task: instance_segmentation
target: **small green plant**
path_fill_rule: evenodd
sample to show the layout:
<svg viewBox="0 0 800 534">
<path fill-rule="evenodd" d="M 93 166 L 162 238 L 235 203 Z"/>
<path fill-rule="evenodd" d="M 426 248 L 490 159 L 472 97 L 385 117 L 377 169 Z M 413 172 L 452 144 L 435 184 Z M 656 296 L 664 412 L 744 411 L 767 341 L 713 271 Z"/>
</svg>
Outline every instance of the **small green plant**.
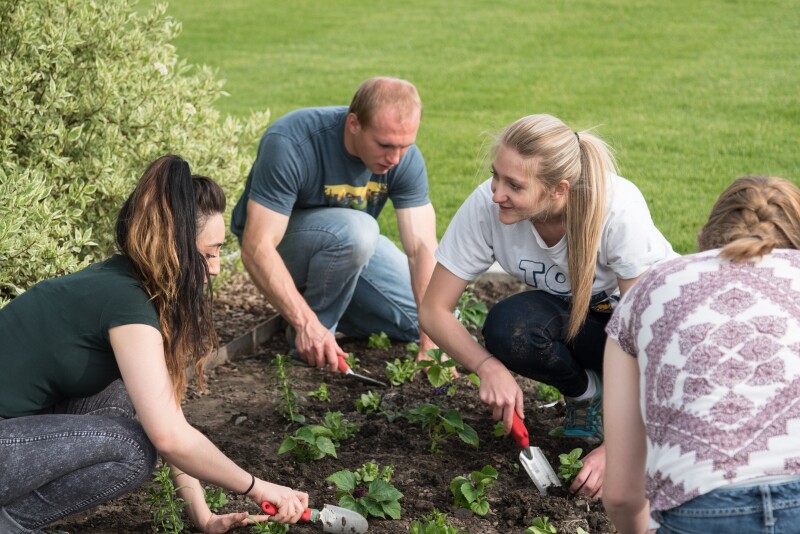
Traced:
<svg viewBox="0 0 800 534">
<path fill-rule="evenodd" d="M 336 443 L 349 439 L 357 433 L 359 429 L 359 424 L 351 423 L 346 419 L 345 419 L 342 413 L 337 411 L 338 412 L 326 412 L 320 425 L 330 430 L 332 435 L 331 439 Z"/>
<path fill-rule="evenodd" d="M 283 417 L 292 422 L 301 423 L 305 421 L 305 417 L 300 412 L 297 395 L 291 386 L 289 378 L 288 372 L 292 364 L 291 357 L 280 354 L 276 354 L 272 363 L 274 369 L 276 382 L 281 394 L 281 398 L 282 404 L 280 410 Z"/>
<path fill-rule="evenodd" d="M 405 348 L 407 357 L 413 360 L 415 360 L 419 352 L 419 345 L 415 342 L 409 342 Z"/>
<path fill-rule="evenodd" d="M 206 487 L 204 489 L 204 498 L 210 510 L 214 513 L 218 513 L 228 502 L 228 498 L 224 490 L 218 487 L 214 488 Z"/>
<path fill-rule="evenodd" d="M 451 481 L 450 488 L 454 498 L 454 505 L 456 506 L 470 509 L 475 514 L 484 517 L 489 511 L 489 504 L 485 494 L 486 488 L 494 484 L 498 477 L 498 473 L 494 467 L 487 465 L 482 470 L 471 472 L 468 477 L 458 476 Z"/>
<path fill-rule="evenodd" d="M 535 399 L 545 402 L 553 402 L 557 401 L 561 398 L 561 394 L 559 390 L 553 386 L 552 386 L 539 382 L 536 384 L 536 388 Z"/>
<path fill-rule="evenodd" d="M 250 527 L 250 532 L 256 534 L 285 534 L 289 532 L 289 525 L 285 524 L 270 522 L 256 522 Z"/>
<path fill-rule="evenodd" d="M 394 472 L 394 466 L 390 465 L 384 466 L 382 470 L 378 464 L 373 462 L 367 462 L 354 471 L 357 485 L 365 485 L 379 479 L 390 482 Z"/>
<path fill-rule="evenodd" d="M 417 364 L 426 370 L 427 377 L 431 385 L 435 387 L 440 387 L 450 384 L 453 378 L 452 369 L 458 365 L 455 360 L 447 358 L 446 353 L 438 348 L 427 350 L 426 354 L 432 359 L 428 360 L 422 360 Z"/>
<path fill-rule="evenodd" d="M 421 369 L 413 358 L 406 358 L 402 360 L 396 357 L 393 362 L 386 362 L 386 375 L 392 385 L 399 386 L 413 379 Z"/>
<path fill-rule="evenodd" d="M 497 421 L 494 426 L 492 432 L 492 436 L 497 438 L 501 438 L 504 437 L 504 426 L 503 421 Z"/>
<path fill-rule="evenodd" d="M 330 456 L 337 457 L 336 446 L 333 440 L 333 434 L 331 430 L 321 425 L 312 425 L 299 428 L 294 435 L 286 435 L 279 449 L 278 454 L 282 454 L 291 452 L 298 461 L 303 462 L 322 459 L 326 456 Z"/>
<path fill-rule="evenodd" d="M 360 475 L 347 470 L 338 471 L 325 479 L 335 484 L 338 489 L 336 496 L 339 500 L 339 506 L 355 511 L 366 518 L 370 516 L 383 518 L 400 519 L 401 509 L 399 501 L 403 496 L 389 481 L 381 477 L 375 478 L 367 483 L 364 476 L 367 471 L 373 474 L 374 468 L 370 467 L 365 471 L 366 463 Z M 385 468 L 381 474 L 387 472 Z"/>
<path fill-rule="evenodd" d="M 347 364 L 350 368 L 355 370 L 356 369 L 360 368 L 360 360 L 354 353 L 350 352 L 345 360 Z"/>
<path fill-rule="evenodd" d="M 313 397 L 323 402 L 330 402 L 329 392 L 328 391 L 327 384 L 323 382 L 319 386 L 317 390 L 308 393 L 309 397 Z"/>
<path fill-rule="evenodd" d="M 545 516 L 541 517 L 538 516 L 533 518 L 531 526 L 526 529 L 524 534 L 557 534 L 556 526 L 549 522 L 549 517 Z"/>
<path fill-rule="evenodd" d="M 412 521 L 410 532 L 412 534 L 460 534 L 460 531 L 454 527 L 446 524 L 447 514 L 440 511 L 434 507 L 433 513 L 425 515 L 419 520 Z"/>
<path fill-rule="evenodd" d="M 471 328 L 480 329 L 483 325 L 488 313 L 487 306 L 476 297 L 468 288 L 460 297 L 455 308 L 454 313 L 457 319 L 461 322 L 463 326 L 469 329 Z"/>
<path fill-rule="evenodd" d="M 441 453 L 440 445 L 450 435 L 456 434 L 464 442 L 477 448 L 479 444 L 479 439 L 476 431 L 469 425 L 464 422 L 459 411 L 454 408 L 443 413 L 443 408 L 434 404 L 427 403 L 407 411 L 403 414 L 410 422 L 421 425 L 423 429 L 427 429 L 431 440 L 430 453 Z"/>
<path fill-rule="evenodd" d="M 165 464 L 160 468 L 155 470 L 152 475 L 152 481 L 147 489 L 147 499 L 150 505 L 153 525 L 157 533 L 179 534 L 184 530 L 185 526 L 181 517 L 181 510 L 189 504 L 177 495 L 177 491 L 181 487 L 175 487 L 171 477 L 169 465 Z"/>
<path fill-rule="evenodd" d="M 559 467 L 558 476 L 568 483 L 574 479 L 583 467 L 583 462 L 579 459 L 584 451 L 580 448 L 575 448 L 570 453 L 564 454 L 559 454 L 559 459 L 560 463 Z"/>
<path fill-rule="evenodd" d="M 389 350 L 391 347 L 391 340 L 385 332 L 374 333 L 369 336 L 368 343 L 368 348 L 374 348 L 384 350 Z"/>
<path fill-rule="evenodd" d="M 361 394 L 360 398 L 356 400 L 356 408 L 358 412 L 367 414 L 381 411 L 380 402 L 381 404 L 381 395 L 370 390 L 365 393 Z"/>
</svg>

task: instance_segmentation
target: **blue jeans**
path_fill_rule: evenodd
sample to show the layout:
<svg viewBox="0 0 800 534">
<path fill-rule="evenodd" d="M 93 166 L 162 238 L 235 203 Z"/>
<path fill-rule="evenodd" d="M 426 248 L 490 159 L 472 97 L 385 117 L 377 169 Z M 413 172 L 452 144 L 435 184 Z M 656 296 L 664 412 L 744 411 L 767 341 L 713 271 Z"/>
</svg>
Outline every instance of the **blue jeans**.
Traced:
<svg viewBox="0 0 800 534">
<path fill-rule="evenodd" d="M 390 338 L 405 341 L 417 341 L 419 331 L 416 302 L 413 295 L 407 257 L 388 239 L 380 234 L 377 221 L 368 214 L 352 209 L 331 207 L 293 211 L 284 237 L 277 248 L 298 289 L 321 323 L 333 332 L 338 331 L 352 337 L 366 337 L 373 333 L 385 332 Z"/>
<path fill-rule="evenodd" d="M 734 533 L 797 534 L 800 530 L 800 481 L 732 488 L 720 488 L 695 498 L 673 509 L 654 513 L 655 518 L 661 525 L 657 534 L 727 534 Z"/>
<path fill-rule="evenodd" d="M 538 290 L 515 294 L 499 302 L 490 309 L 483 328 L 483 333 L 486 349 L 510 370 L 521 375 L 555 387 L 566 396 L 577 397 L 585 393 L 589 385 L 585 369 L 594 370 L 602 376 L 602 362 L 606 338 L 605 327 L 612 314 L 590 310 L 583 326 L 576 337 L 569 343 L 565 341 L 570 309 L 570 299 Z"/>
<path fill-rule="evenodd" d="M 62 517 L 93 507 L 137 488 L 147 481 L 156 464 L 157 454 L 140 424 L 132 419 L 135 412 L 122 380 L 117 380 L 96 396 L 68 401 L 42 414 L 0 420 L 0 533 L 13 534 L 38 529 Z"/>
</svg>

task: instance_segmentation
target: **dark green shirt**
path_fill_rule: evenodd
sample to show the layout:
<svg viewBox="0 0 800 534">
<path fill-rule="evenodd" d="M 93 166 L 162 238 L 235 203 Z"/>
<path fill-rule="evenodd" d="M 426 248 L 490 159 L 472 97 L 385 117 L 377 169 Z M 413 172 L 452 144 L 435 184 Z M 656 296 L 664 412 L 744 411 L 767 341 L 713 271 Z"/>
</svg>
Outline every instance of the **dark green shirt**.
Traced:
<svg viewBox="0 0 800 534">
<path fill-rule="evenodd" d="M 144 324 L 159 328 L 158 315 L 146 292 L 134 275 L 128 259 L 118 254 L 104 262 L 94 264 L 76 273 L 38 283 L 0 310 L 0 417 L 8 418 L 34 414 L 63 400 L 90 396 L 100 392 L 120 375 L 109 339 L 109 330 L 117 325 Z"/>
</svg>

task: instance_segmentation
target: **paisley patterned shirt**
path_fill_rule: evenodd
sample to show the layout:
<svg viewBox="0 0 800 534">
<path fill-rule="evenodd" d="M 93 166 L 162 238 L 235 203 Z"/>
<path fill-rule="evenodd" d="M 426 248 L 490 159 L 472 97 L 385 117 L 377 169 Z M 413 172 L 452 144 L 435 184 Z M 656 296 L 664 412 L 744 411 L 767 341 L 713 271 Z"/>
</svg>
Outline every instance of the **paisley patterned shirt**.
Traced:
<svg viewBox="0 0 800 534">
<path fill-rule="evenodd" d="M 800 250 L 778 250 L 757 261 L 735 264 L 719 258 L 717 249 L 664 262 L 656 266 L 624 296 L 606 330 L 639 363 L 641 408 L 647 431 L 646 491 L 652 511 L 668 510 L 713 489 L 766 476 L 800 474 Z"/>
</svg>

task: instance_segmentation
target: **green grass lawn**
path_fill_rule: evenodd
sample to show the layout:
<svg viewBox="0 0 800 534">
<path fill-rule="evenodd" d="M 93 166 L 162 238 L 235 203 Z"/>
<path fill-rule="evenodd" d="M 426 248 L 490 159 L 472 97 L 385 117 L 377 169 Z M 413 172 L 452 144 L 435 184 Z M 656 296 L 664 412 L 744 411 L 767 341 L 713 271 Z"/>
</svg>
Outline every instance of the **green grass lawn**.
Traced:
<svg viewBox="0 0 800 534">
<path fill-rule="evenodd" d="M 655 222 L 680 253 L 694 250 L 695 236 L 718 193 L 739 174 L 773 174 L 796 180 L 800 177 L 798 142 L 800 138 L 800 2 L 795 0 L 661 1 L 648 0 L 452 1 L 418 0 L 386 1 L 175 0 L 168 12 L 183 23 L 183 33 L 175 42 L 182 59 L 218 68 L 230 95 L 219 104 L 223 112 L 245 117 L 252 110 L 270 108 L 273 120 L 298 107 L 347 103 L 361 80 L 382 73 L 407 78 L 418 86 L 426 109 L 417 142 L 426 158 L 439 236 L 465 197 L 486 175 L 480 156 L 487 134 L 526 114 L 551 113 L 577 130 L 592 127 L 616 149 L 623 175 L 637 184 L 648 200 Z M 384 231 L 396 238 L 394 217 L 387 213 L 380 218 Z"/>
</svg>

